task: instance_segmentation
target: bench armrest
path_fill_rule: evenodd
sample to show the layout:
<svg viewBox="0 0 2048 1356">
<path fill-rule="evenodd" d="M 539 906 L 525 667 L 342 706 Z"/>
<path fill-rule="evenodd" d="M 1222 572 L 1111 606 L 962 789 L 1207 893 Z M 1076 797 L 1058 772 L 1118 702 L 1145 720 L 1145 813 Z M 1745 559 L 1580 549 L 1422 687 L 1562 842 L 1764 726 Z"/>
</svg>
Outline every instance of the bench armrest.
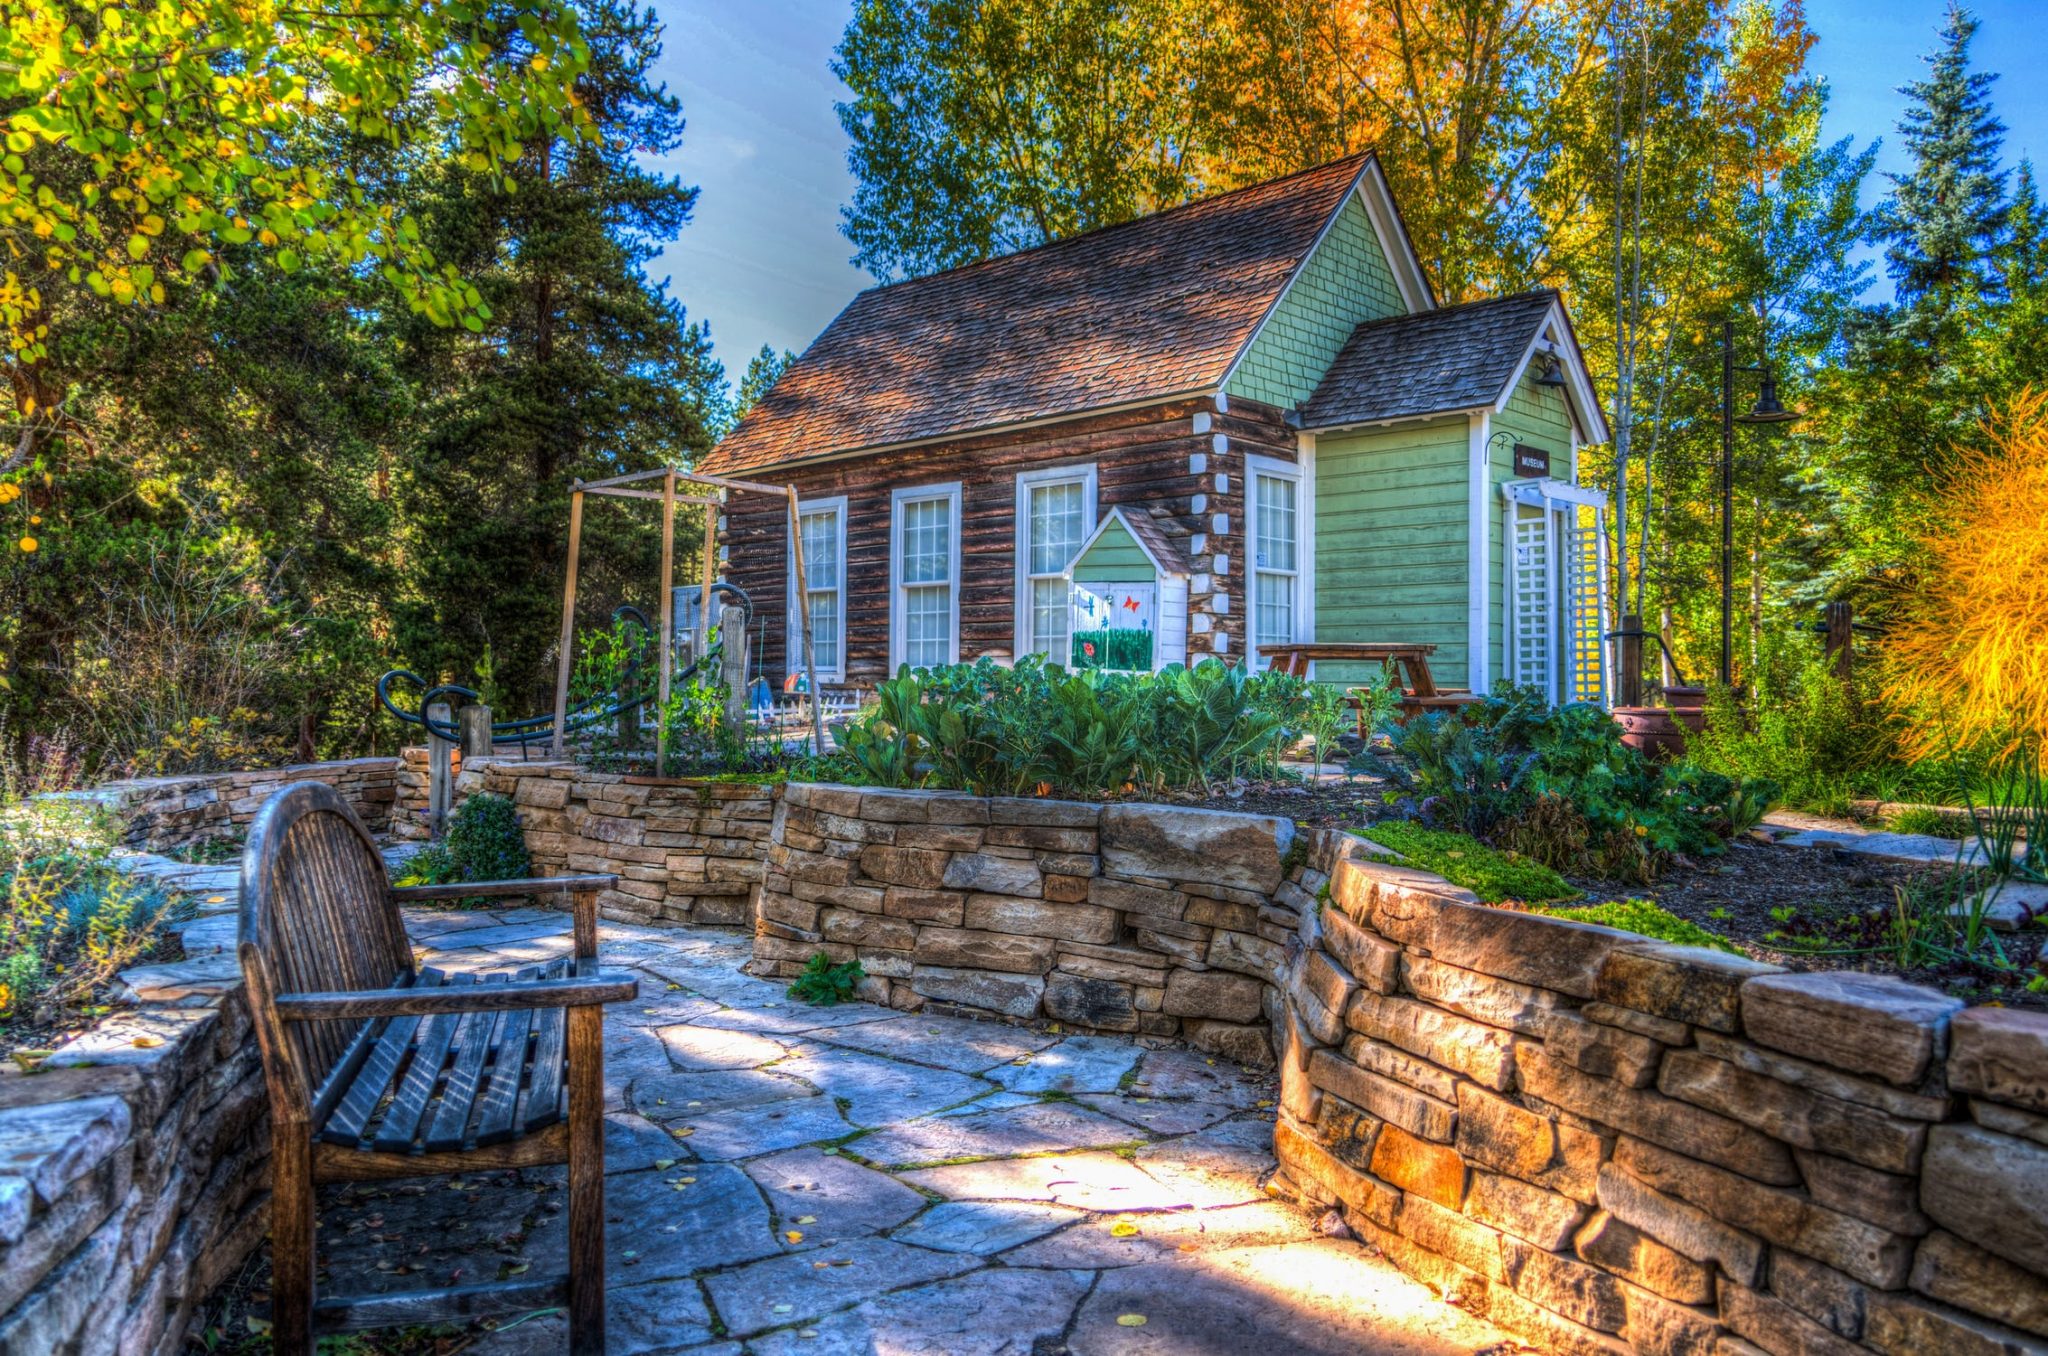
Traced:
<svg viewBox="0 0 2048 1356">
<path fill-rule="evenodd" d="M 278 1016 L 289 1021 L 356 1019 L 599 1005 L 633 998 L 638 992 L 638 980 L 620 973 L 602 974 L 593 967 L 574 977 L 518 983 L 309 993 L 279 996 L 273 1001 Z"/>
<path fill-rule="evenodd" d="M 614 888 L 619 878 L 611 873 L 559 877 L 392 887 L 389 894 L 398 904 L 458 898 L 538 896 L 565 893 L 578 893 Z"/>
</svg>

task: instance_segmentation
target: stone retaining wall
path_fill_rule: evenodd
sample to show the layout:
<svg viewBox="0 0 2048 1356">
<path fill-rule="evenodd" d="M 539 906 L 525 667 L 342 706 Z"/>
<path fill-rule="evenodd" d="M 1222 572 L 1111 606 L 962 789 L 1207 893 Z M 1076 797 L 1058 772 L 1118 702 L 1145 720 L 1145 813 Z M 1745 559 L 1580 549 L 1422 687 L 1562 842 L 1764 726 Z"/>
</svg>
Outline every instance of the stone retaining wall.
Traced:
<svg viewBox="0 0 2048 1356">
<path fill-rule="evenodd" d="M 87 794 L 104 803 L 123 820 L 125 846 L 169 854 L 211 840 L 240 836 L 262 804 L 280 785 L 314 779 L 335 787 L 374 831 L 388 828 L 397 796 L 398 758 L 363 758 L 251 771 L 130 780 L 103 784 Z"/>
<path fill-rule="evenodd" d="M 1546 1350 L 1577 1352 L 2005 1353 L 2048 1352 L 2048 1014 L 1976 1008 L 1891 977 L 1856 973 L 1797 974 L 1716 951 L 1659 944 L 1625 933 L 1486 906 L 1437 877 L 1366 862 L 1350 835 L 1320 835 L 1293 894 L 1301 906 L 1297 949 L 1286 970 L 1278 1157 L 1299 1192 L 1340 1209 L 1351 1230 L 1407 1270 Z"/>
<path fill-rule="evenodd" d="M 132 970 L 122 977 L 141 1002 L 67 1047 L 54 1066 L 29 1075 L 10 1063 L 0 1073 L 0 1353 L 168 1356 L 183 1349 L 186 1329 L 213 1289 L 240 1266 L 267 1229 L 268 1119 L 264 1084 L 232 955 L 234 918 L 222 916 L 187 926 L 187 962 Z"/>
<path fill-rule="evenodd" d="M 472 760 L 457 774 L 453 804 L 479 791 L 510 797 L 517 807 L 537 876 L 613 871 L 621 877 L 618 888 L 600 895 L 600 913 L 615 921 L 659 926 L 677 924 L 745 926 L 752 915 L 752 892 L 763 876 L 763 857 L 780 785 L 640 777 L 594 771 L 571 762 L 539 762 L 502 758 Z"/>
<path fill-rule="evenodd" d="M 906 1010 L 932 1009 L 1054 1021 L 1083 1030 L 1184 1036 L 1200 1048 L 1270 1065 L 1268 978 L 1282 966 L 1296 919 L 1271 902 L 1283 879 L 1294 828 L 1278 818 L 1151 805 L 1113 805 L 790 784 L 776 813 L 755 920 L 755 972 L 792 977 L 816 953 L 863 963 L 866 997 Z"/>
</svg>

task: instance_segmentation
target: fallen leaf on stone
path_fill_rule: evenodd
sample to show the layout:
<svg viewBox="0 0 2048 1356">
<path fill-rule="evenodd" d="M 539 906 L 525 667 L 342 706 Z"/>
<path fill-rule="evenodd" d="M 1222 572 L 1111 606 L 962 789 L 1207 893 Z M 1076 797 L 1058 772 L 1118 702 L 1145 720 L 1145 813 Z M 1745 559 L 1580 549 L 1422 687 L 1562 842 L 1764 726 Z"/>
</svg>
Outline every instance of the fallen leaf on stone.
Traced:
<svg viewBox="0 0 2048 1356">
<path fill-rule="evenodd" d="M 1118 1315 L 1117 1324 L 1124 1327 L 1140 1327 L 1146 1325 L 1147 1319 L 1145 1315 L 1133 1313 Z"/>
<path fill-rule="evenodd" d="M 653 1165 L 657 1170 L 665 1170 L 674 1165 L 677 1160 L 673 1158 L 661 1158 L 654 1160 Z"/>
<path fill-rule="evenodd" d="M 772 1306 L 772 1312 L 779 1314 L 785 1314 L 793 1311 L 793 1306 L 785 1303 Z"/>
<path fill-rule="evenodd" d="M 785 1232 L 785 1237 L 788 1242 L 792 1244 L 800 1243 L 804 1237 L 803 1233 L 799 1230 L 792 1229 Z"/>
<path fill-rule="evenodd" d="M 1124 1238 L 1135 1236 L 1140 1233 L 1139 1226 L 1128 1220 L 1120 1220 L 1111 1226 L 1110 1232 L 1113 1237 Z"/>
<path fill-rule="evenodd" d="M 141 1035 L 133 1038 L 132 1045 L 138 1048 L 155 1048 L 164 1044 L 162 1038 L 148 1035 Z"/>
<path fill-rule="evenodd" d="M 681 1127 L 671 1131 L 672 1136 L 679 1139 L 683 1138 L 687 1138 L 694 1134 L 694 1127 Z"/>
<path fill-rule="evenodd" d="M 799 1224 L 806 1225 L 815 1223 L 815 1217 L 810 1215 L 804 1215 L 797 1218 L 795 1222 Z"/>
<path fill-rule="evenodd" d="M 219 904 L 225 902 L 225 896 L 220 895 L 208 896 L 205 902 L 209 904 Z"/>
<path fill-rule="evenodd" d="M 531 1262 L 522 1261 L 518 1263 L 507 1265 L 504 1270 L 506 1275 L 513 1276 L 522 1274 L 530 1270 Z"/>
<path fill-rule="evenodd" d="M 804 1339 L 816 1339 L 819 1335 L 819 1331 L 814 1328 L 799 1329 L 798 1336 Z"/>
<path fill-rule="evenodd" d="M 666 986 L 666 991 L 675 991 L 680 990 L 681 986 L 675 983 L 668 983 Z"/>
</svg>

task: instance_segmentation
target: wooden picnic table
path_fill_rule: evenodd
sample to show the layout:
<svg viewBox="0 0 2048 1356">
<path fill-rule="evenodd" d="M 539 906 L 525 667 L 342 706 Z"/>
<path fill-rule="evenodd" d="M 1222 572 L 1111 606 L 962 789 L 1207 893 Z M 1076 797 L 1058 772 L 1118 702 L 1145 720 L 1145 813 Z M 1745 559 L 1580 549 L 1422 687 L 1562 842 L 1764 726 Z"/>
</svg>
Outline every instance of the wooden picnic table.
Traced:
<svg viewBox="0 0 2048 1356">
<path fill-rule="evenodd" d="M 1259 652 L 1274 670 L 1306 679 L 1311 661 L 1375 663 L 1400 669 L 1402 697 L 1399 706 L 1405 719 L 1424 711 L 1451 709 L 1477 699 L 1467 690 L 1438 688 L 1430 671 L 1428 657 L 1438 648 L 1432 644 L 1325 642 L 1299 642 L 1260 646 Z M 1354 696 L 1352 700 L 1359 713 L 1362 727 L 1365 707 Z M 1362 737 L 1370 733 L 1361 727 L 1359 733 Z"/>
</svg>

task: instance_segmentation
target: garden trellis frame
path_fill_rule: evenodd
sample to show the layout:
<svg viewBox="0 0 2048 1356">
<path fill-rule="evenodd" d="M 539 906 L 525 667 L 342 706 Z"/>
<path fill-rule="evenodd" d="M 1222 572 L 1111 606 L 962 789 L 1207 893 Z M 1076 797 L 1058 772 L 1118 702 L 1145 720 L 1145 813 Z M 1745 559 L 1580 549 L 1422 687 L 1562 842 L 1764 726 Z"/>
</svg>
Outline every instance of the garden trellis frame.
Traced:
<svg viewBox="0 0 2048 1356">
<path fill-rule="evenodd" d="M 673 665 L 674 593 L 674 518 L 678 503 L 705 507 L 705 537 L 699 613 L 699 635 L 707 634 L 711 624 L 711 600 L 717 573 L 716 537 L 718 513 L 726 501 L 717 494 L 677 494 L 678 484 L 736 493 L 755 493 L 780 497 L 787 503 L 795 593 L 809 698 L 814 753 L 824 754 L 825 744 L 814 657 L 797 489 L 664 467 L 587 482 L 578 479 L 572 483 L 568 554 L 560 635 L 551 752 L 557 758 L 564 757 L 584 498 L 586 494 L 659 502 L 662 506 L 660 662 L 657 689 L 658 710 L 665 712 L 670 694 Z M 666 721 L 658 718 L 656 768 L 665 766 L 667 747 Z M 661 490 L 629 488 L 658 478 Z"/>
</svg>

